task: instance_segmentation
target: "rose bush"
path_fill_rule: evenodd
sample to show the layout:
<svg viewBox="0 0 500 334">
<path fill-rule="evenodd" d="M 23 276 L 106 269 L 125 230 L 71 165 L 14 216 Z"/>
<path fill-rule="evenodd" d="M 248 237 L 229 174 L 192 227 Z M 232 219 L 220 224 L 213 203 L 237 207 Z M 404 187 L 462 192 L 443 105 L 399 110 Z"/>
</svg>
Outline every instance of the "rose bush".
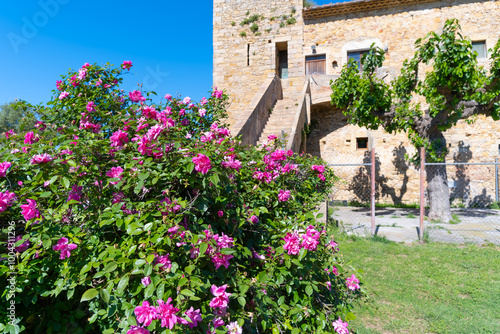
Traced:
<svg viewBox="0 0 500 334">
<path fill-rule="evenodd" d="M 363 295 L 356 272 L 344 264 L 337 245 L 311 213 L 332 186 L 335 176 L 319 159 L 284 151 L 274 136 L 264 148 L 245 147 L 232 137 L 224 123 L 227 95 L 217 89 L 198 103 L 166 95 L 159 103 L 153 103 L 154 94 L 139 90 L 125 92 L 118 87 L 133 63 L 127 61 L 119 68 L 87 64 L 58 81 L 51 101 L 45 106 L 31 106 L 21 103 L 20 107 L 36 110 L 42 116 L 33 132 L 3 134 L 0 143 L 0 220 L 4 236 L 14 228 L 7 223 L 14 221 L 17 238 L 13 246 L 4 237 L 0 272 L 2 283 L 9 279 L 8 247 L 15 246 L 15 293 L 6 288 L 2 294 L 2 302 L 9 306 L 12 299 L 16 306 L 16 325 L 6 325 L 11 321 L 6 306 L 0 309 L 2 331 L 37 333 L 225 333 L 328 333 L 334 330 L 346 332 L 347 320 L 353 319 L 352 302 Z"/>
</svg>

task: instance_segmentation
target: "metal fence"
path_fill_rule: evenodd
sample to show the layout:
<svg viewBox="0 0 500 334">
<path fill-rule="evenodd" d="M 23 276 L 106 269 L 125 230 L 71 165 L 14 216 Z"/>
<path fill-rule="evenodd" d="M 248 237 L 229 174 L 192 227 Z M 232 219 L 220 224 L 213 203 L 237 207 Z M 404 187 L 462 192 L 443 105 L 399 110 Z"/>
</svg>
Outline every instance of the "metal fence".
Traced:
<svg viewBox="0 0 500 334">
<path fill-rule="evenodd" d="M 462 243 L 467 242 L 500 244 L 500 219 L 498 174 L 499 161 L 482 161 L 472 158 L 472 154 L 466 150 L 460 149 L 448 154 L 444 162 L 429 162 L 429 157 L 420 160 L 419 164 L 412 165 L 400 160 L 401 156 L 395 155 L 391 161 L 381 160 L 374 150 L 368 151 L 363 154 L 345 154 L 331 157 L 329 165 L 340 179 L 330 195 L 328 205 L 330 221 L 351 233 L 366 235 L 375 234 L 386 237 L 391 240 L 410 242 L 421 240 Z M 425 156 L 425 152 L 421 151 L 420 157 Z"/>
</svg>

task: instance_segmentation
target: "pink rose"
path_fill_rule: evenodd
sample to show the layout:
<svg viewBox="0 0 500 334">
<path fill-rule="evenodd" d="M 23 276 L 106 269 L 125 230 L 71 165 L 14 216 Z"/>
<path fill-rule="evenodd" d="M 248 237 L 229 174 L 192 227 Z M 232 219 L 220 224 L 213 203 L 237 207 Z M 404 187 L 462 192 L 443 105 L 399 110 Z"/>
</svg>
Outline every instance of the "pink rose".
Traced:
<svg viewBox="0 0 500 334">
<path fill-rule="evenodd" d="M 20 206 L 22 210 L 22 214 L 24 217 L 26 221 L 30 220 L 34 218 L 39 218 L 40 214 L 37 208 L 37 205 L 36 201 L 31 199 L 27 199 L 28 204 L 23 204 Z"/>
<path fill-rule="evenodd" d="M 9 162 L 4 162 L 0 163 L 0 177 L 5 177 L 8 170 L 11 166 L 12 164 Z"/>
<path fill-rule="evenodd" d="M 70 95 L 68 92 L 64 91 L 60 93 L 59 98 L 61 100 L 62 100 Z"/>
<path fill-rule="evenodd" d="M 130 61 L 124 61 L 121 66 L 123 70 L 124 69 L 130 70 L 130 69 L 132 66 L 132 62 Z"/>
<path fill-rule="evenodd" d="M 57 244 L 58 245 L 53 246 L 53 250 L 62 252 L 60 254 L 60 259 L 62 260 L 66 258 L 70 258 L 71 253 L 69 252 L 77 248 L 77 245 L 72 243 L 68 245 L 68 239 L 64 237 L 63 237 L 61 238 L 60 238 Z"/>
</svg>

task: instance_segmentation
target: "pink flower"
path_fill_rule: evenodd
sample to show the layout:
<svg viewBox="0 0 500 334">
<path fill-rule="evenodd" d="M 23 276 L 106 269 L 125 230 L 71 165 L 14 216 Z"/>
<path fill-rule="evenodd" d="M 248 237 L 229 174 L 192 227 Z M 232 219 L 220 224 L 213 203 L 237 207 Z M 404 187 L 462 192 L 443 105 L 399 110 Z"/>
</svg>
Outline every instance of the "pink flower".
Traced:
<svg viewBox="0 0 500 334">
<path fill-rule="evenodd" d="M 56 82 L 56 86 L 58 90 L 61 90 L 62 88 L 63 83 L 62 80 L 57 80 Z"/>
<path fill-rule="evenodd" d="M 110 138 L 112 148 L 113 147 L 117 147 L 118 149 L 122 149 L 124 144 L 128 142 L 129 142 L 128 134 L 125 132 L 121 130 L 117 130 L 119 131 L 114 132 L 112 136 Z"/>
<path fill-rule="evenodd" d="M 130 92 L 129 93 L 129 97 L 131 101 L 135 102 L 146 101 L 146 98 L 141 95 L 143 94 L 139 91 L 138 90 Z"/>
<path fill-rule="evenodd" d="M 82 68 L 78 70 L 78 79 L 81 80 L 85 79 L 86 75 L 87 75 L 87 71 L 86 68 Z"/>
<path fill-rule="evenodd" d="M 30 162 L 32 165 L 44 163 L 47 163 L 53 160 L 53 157 L 46 153 L 42 154 L 34 155 Z"/>
<path fill-rule="evenodd" d="M 15 193 L 12 193 L 8 191 L 4 192 L 0 192 L 0 213 L 6 210 L 7 208 L 12 206 L 13 204 L 17 199 Z"/>
<path fill-rule="evenodd" d="M 226 332 L 229 334 L 242 334 L 242 327 L 239 326 L 238 322 L 234 321 L 236 322 L 232 322 L 228 325 L 226 327 L 228 331 Z"/>
<path fill-rule="evenodd" d="M 297 232 L 296 231 L 292 233 L 294 234 L 287 233 L 287 234 L 284 239 L 285 243 L 283 247 L 284 250 L 288 250 L 288 254 L 295 255 L 299 254 L 301 248 L 300 245 L 299 236 Z"/>
<path fill-rule="evenodd" d="M 241 162 L 233 157 L 234 156 L 226 156 L 225 158 L 224 156 L 224 161 L 222 162 L 222 166 L 225 168 L 235 169 L 235 170 L 239 171 L 239 170 L 242 166 Z"/>
<path fill-rule="evenodd" d="M 69 192 L 67 202 L 74 200 L 80 202 L 81 198 L 83 194 L 82 191 L 83 187 L 81 186 L 73 185 L 72 188 L 73 189 Z"/>
<path fill-rule="evenodd" d="M 132 62 L 130 61 L 124 61 L 121 66 L 123 70 L 124 69 L 130 70 L 130 69 L 132 66 Z"/>
<path fill-rule="evenodd" d="M 259 218 L 257 216 L 253 215 L 250 217 L 250 221 L 255 224 L 259 222 Z"/>
<path fill-rule="evenodd" d="M 331 239 L 327 246 L 327 249 L 332 249 L 334 253 L 337 253 L 339 250 L 338 243 L 337 243 L 332 239 Z"/>
<path fill-rule="evenodd" d="M 146 328 L 135 326 L 131 326 L 131 327 L 127 332 L 126 334 L 150 334 L 149 330 L 146 329 Z"/>
<path fill-rule="evenodd" d="M 211 259 L 215 266 L 215 269 L 219 269 L 219 267 L 223 266 L 227 269 L 229 266 L 230 265 L 229 260 L 235 256 L 231 255 L 228 255 L 217 252 L 217 253 L 213 255 Z"/>
<path fill-rule="evenodd" d="M 172 300 L 173 299 L 169 297 L 165 303 L 163 300 L 158 300 L 159 307 L 158 305 L 157 309 L 158 313 L 158 317 L 161 321 L 161 326 L 163 327 L 167 327 L 171 330 L 178 321 L 178 317 L 174 314 L 179 311 L 179 309 L 174 307 L 170 304 Z"/>
<path fill-rule="evenodd" d="M 198 172 L 202 172 L 200 173 L 205 174 L 212 168 L 211 163 L 209 159 L 206 155 L 199 153 L 197 156 L 192 158 L 192 161 L 195 165 L 195 170 Z"/>
<path fill-rule="evenodd" d="M 187 324 L 190 328 L 191 329 L 197 326 L 199 322 L 203 321 L 202 320 L 201 313 L 200 309 L 194 310 L 194 308 L 192 306 L 191 308 L 187 310 L 184 314 L 188 316 L 190 319 L 192 321 L 187 323 Z"/>
<path fill-rule="evenodd" d="M 327 289 L 330 290 L 331 290 L 331 282 L 329 281 L 327 281 L 326 284 Z"/>
<path fill-rule="evenodd" d="M 24 217 L 26 221 L 30 220 L 34 218 L 38 218 L 40 217 L 40 213 L 37 209 L 37 205 L 36 201 L 31 199 L 27 199 L 28 204 L 24 204 L 20 206 L 22 210 L 22 214 Z"/>
<path fill-rule="evenodd" d="M 30 242 L 27 238 L 22 244 L 14 248 L 15 251 L 21 253 L 25 251 L 29 248 L 30 244 Z M 21 240 L 24 238 L 21 236 L 17 236 L 16 238 L 16 242 Z"/>
<path fill-rule="evenodd" d="M 325 167 L 326 166 L 320 165 L 312 165 L 311 168 L 311 170 L 316 171 L 321 174 L 324 173 Z"/>
<path fill-rule="evenodd" d="M 34 133 L 32 131 L 25 133 L 25 137 L 24 144 L 26 144 L 30 145 L 34 143 L 34 142 L 38 142 L 39 139 L 35 137 Z"/>
<path fill-rule="evenodd" d="M 339 275 L 337 267 L 333 266 L 332 271 L 333 274 L 337 276 Z"/>
<path fill-rule="evenodd" d="M 61 100 L 62 100 L 70 95 L 68 92 L 64 91 L 60 93 L 59 98 Z"/>
<path fill-rule="evenodd" d="M 155 264 L 159 264 L 163 265 L 158 267 L 162 269 L 160 270 L 167 270 L 171 268 L 172 266 L 171 262 L 169 258 L 169 254 L 165 254 L 167 255 L 158 256 L 160 255 L 155 255 Z"/>
<path fill-rule="evenodd" d="M 0 177 L 5 177 L 8 170 L 11 166 L 12 164 L 9 162 L 4 162 L 0 163 Z"/>
<path fill-rule="evenodd" d="M 317 230 L 316 231 L 312 225 L 309 225 L 307 229 L 306 234 L 302 235 L 302 242 L 301 247 L 305 248 L 312 251 L 316 250 L 318 245 L 319 245 L 320 234 Z"/>
<path fill-rule="evenodd" d="M 359 289 L 360 289 L 359 282 L 360 282 L 359 279 L 356 278 L 354 274 L 353 273 L 351 277 L 346 279 L 346 283 L 348 288 L 349 289 L 353 291 Z"/>
<path fill-rule="evenodd" d="M 172 96 L 170 94 L 166 94 L 164 98 L 169 101 L 171 101 L 172 100 Z"/>
<path fill-rule="evenodd" d="M 223 91 L 221 90 L 217 90 L 217 86 L 216 88 L 215 86 L 214 91 L 212 94 L 212 96 L 220 99 L 221 97 L 222 99 Z"/>
<path fill-rule="evenodd" d="M 186 97 L 184 98 L 182 103 L 185 104 L 189 104 L 191 102 L 191 98 L 190 97 Z"/>
<path fill-rule="evenodd" d="M 119 167 L 112 167 L 111 170 L 106 173 L 106 177 L 107 176 L 111 178 L 119 178 L 120 180 L 122 179 L 121 175 L 123 172 L 124 171 L 123 168 Z M 113 182 L 109 182 L 114 185 L 115 185 L 119 183 L 119 181 L 115 181 Z"/>
<path fill-rule="evenodd" d="M 213 323 L 215 328 L 219 327 L 224 326 L 225 323 L 224 322 L 222 318 L 218 317 L 217 317 L 213 319 L 212 322 Z"/>
<path fill-rule="evenodd" d="M 278 199 L 280 201 L 284 202 L 288 201 L 291 196 L 290 191 L 288 190 L 279 190 Z"/>
<path fill-rule="evenodd" d="M 158 318 L 158 311 L 155 307 L 151 306 L 150 305 L 148 301 L 143 301 L 142 306 L 137 306 L 134 311 L 134 312 L 137 318 L 137 321 L 144 324 L 144 326 L 149 326 L 153 320 L 159 319 Z"/>
<path fill-rule="evenodd" d="M 203 106 L 207 104 L 208 102 L 208 101 L 204 96 L 200 102 L 201 105 Z"/>
<path fill-rule="evenodd" d="M 70 258 L 71 253 L 69 252 L 77 248 L 77 245 L 72 243 L 68 245 L 68 239 L 64 237 L 63 237 L 61 238 L 60 238 L 57 244 L 58 245 L 53 246 L 53 250 L 62 252 L 60 254 L 60 259 L 62 260 L 66 258 Z"/>
<path fill-rule="evenodd" d="M 150 284 L 151 284 L 151 278 L 148 276 L 145 277 L 141 279 L 141 283 L 146 287 Z"/>
<path fill-rule="evenodd" d="M 269 135 L 268 138 L 269 141 L 271 141 L 278 138 L 277 137 L 276 135 Z"/>
<path fill-rule="evenodd" d="M 219 210 L 217 214 L 218 214 L 218 217 L 223 217 L 224 213 L 223 211 Z"/>
<path fill-rule="evenodd" d="M 217 243 L 217 246 L 220 248 L 230 248 L 234 247 L 234 239 L 222 233 L 221 237 L 217 234 L 214 235 L 213 238 Z"/>
<path fill-rule="evenodd" d="M 202 109 L 204 108 L 198 110 L 199 114 L 200 117 L 204 117 L 206 114 L 206 109 Z"/>
<path fill-rule="evenodd" d="M 229 298 L 230 294 L 225 291 L 227 287 L 227 285 L 225 285 L 218 287 L 216 285 L 212 285 L 211 290 L 211 292 L 215 297 L 210 301 L 209 306 L 212 308 L 225 308 L 228 306 Z"/>
<path fill-rule="evenodd" d="M 333 326 L 335 331 L 339 334 L 349 334 L 349 330 L 347 329 L 348 325 L 348 323 L 347 322 L 343 322 L 339 316 L 339 318 L 338 320 L 333 322 L 332 324 Z"/>
<path fill-rule="evenodd" d="M 86 106 L 86 110 L 90 112 L 96 111 L 95 110 L 95 106 L 94 108 L 95 104 L 94 101 L 89 101 Z"/>
</svg>

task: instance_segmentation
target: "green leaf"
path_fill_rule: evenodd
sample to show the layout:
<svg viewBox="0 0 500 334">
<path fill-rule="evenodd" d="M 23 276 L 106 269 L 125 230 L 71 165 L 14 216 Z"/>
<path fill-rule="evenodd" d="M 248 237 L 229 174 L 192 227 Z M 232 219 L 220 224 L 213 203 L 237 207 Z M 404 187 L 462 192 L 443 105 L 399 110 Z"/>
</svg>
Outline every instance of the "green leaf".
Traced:
<svg viewBox="0 0 500 334">
<path fill-rule="evenodd" d="M 65 177 L 63 177 L 62 180 L 62 182 L 65 188 L 68 189 L 70 185 L 70 181 Z"/>
<path fill-rule="evenodd" d="M 181 291 L 181 294 L 187 296 L 195 296 L 194 292 L 190 290 L 186 289 L 185 289 Z"/>
<path fill-rule="evenodd" d="M 144 173 L 139 174 L 139 176 L 138 176 L 141 181 L 143 181 L 149 177 L 150 175 L 150 173 L 148 172 Z"/>
<path fill-rule="evenodd" d="M 217 186 L 220 180 L 218 175 L 216 174 L 214 174 L 210 176 L 210 179 L 213 184 L 213 185 Z"/>
<path fill-rule="evenodd" d="M 195 268 L 196 268 L 195 265 L 191 265 L 185 268 L 185 272 L 190 275 Z"/>
<path fill-rule="evenodd" d="M 144 298 L 147 299 L 154 295 L 153 294 L 155 290 L 155 286 L 153 282 L 146 287 L 146 288 L 144 292 Z"/>
<path fill-rule="evenodd" d="M 127 276 L 125 276 L 121 278 L 118 284 L 116 291 L 116 293 L 118 296 L 122 295 L 129 282 L 129 277 Z"/>
<path fill-rule="evenodd" d="M 311 285 L 307 285 L 305 291 L 308 296 L 311 296 L 313 293 L 313 287 L 312 289 Z"/>
<path fill-rule="evenodd" d="M 239 298 L 237 299 L 240 305 L 243 307 L 245 306 L 246 302 L 245 298 L 240 296 L 241 297 L 237 297 Z"/>
<path fill-rule="evenodd" d="M 199 252 L 200 256 L 203 256 L 208 248 L 208 244 L 206 243 L 202 243 L 200 246 L 200 250 Z"/>
<path fill-rule="evenodd" d="M 191 162 L 187 164 L 185 168 L 187 172 L 188 173 L 190 174 L 194 169 L 195 165 Z"/>
<path fill-rule="evenodd" d="M 82 295 L 81 302 L 90 300 L 94 298 L 98 295 L 98 291 L 95 289 L 93 288 L 88 290 Z"/>
<path fill-rule="evenodd" d="M 241 285 L 240 288 L 240 294 L 242 294 L 242 295 L 246 293 L 248 291 L 249 287 L 248 285 Z"/>
<path fill-rule="evenodd" d="M 46 192 L 41 193 L 39 197 L 44 198 L 48 197 L 53 193 L 49 191 L 48 191 Z"/>
<path fill-rule="evenodd" d="M 302 248 L 299 253 L 299 258 L 298 256 L 299 261 L 300 261 L 305 257 L 307 253 L 307 249 L 306 248 Z"/>
<path fill-rule="evenodd" d="M 181 286 L 187 283 L 188 281 L 188 279 L 184 277 L 185 278 L 181 278 L 179 281 L 178 286 Z"/>
<path fill-rule="evenodd" d="M 110 294 L 108 290 L 107 289 L 103 289 L 101 290 L 100 291 L 100 296 L 103 301 L 108 304 L 110 299 Z"/>
<path fill-rule="evenodd" d="M 107 273 L 109 273 L 113 271 L 117 268 L 117 264 L 115 262 L 111 262 L 109 263 L 105 266 L 104 271 Z"/>
</svg>

